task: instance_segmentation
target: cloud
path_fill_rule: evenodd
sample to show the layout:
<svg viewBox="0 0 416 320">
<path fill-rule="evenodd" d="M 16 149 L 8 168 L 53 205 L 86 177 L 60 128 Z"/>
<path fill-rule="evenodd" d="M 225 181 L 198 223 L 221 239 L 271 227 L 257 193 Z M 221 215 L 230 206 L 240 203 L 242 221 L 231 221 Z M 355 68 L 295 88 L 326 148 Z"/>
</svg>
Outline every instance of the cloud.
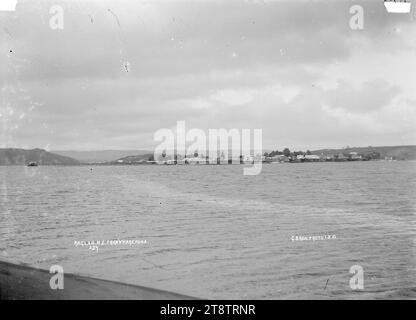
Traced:
<svg viewBox="0 0 416 320">
<path fill-rule="evenodd" d="M 398 94 L 399 94 L 400 90 L 397 86 L 389 84 L 386 80 L 380 79 L 368 81 L 360 83 L 351 84 L 343 80 L 339 80 L 335 89 L 327 91 L 325 95 L 325 103 L 331 108 L 339 108 L 345 111 L 355 113 L 367 113 L 379 110 L 384 107 L 389 105 Z"/>
<path fill-rule="evenodd" d="M 414 120 L 410 101 L 416 101 L 413 85 L 416 81 L 415 41 L 416 28 L 412 20 L 399 15 L 387 15 L 382 3 L 363 0 L 365 30 L 353 31 L 349 27 L 351 1 L 109 1 L 59 1 L 64 8 L 65 30 L 58 31 L 49 29 L 49 8 L 55 1 L 20 1 L 13 15 L 0 15 L 0 78 L 4 103 L 0 108 L 3 145 L 36 147 L 49 144 L 51 149 L 104 148 L 146 148 L 152 145 L 152 134 L 160 128 L 174 126 L 178 120 L 186 120 L 190 127 L 207 128 L 263 128 L 266 147 L 281 144 L 311 147 L 362 144 L 364 136 L 370 144 L 404 142 L 411 143 L 410 123 Z"/>
</svg>

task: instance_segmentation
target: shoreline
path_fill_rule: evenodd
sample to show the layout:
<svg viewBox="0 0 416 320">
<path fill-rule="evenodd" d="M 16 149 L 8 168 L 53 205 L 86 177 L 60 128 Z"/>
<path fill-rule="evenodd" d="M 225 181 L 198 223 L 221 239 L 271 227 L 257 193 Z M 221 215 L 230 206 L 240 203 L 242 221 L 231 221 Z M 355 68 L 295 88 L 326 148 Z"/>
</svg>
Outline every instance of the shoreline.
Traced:
<svg viewBox="0 0 416 320">
<path fill-rule="evenodd" d="M 138 162 L 136 163 L 83 163 L 74 165 L 70 164 L 44 164 L 33 166 L 34 168 L 41 167 L 77 167 L 100 166 L 110 167 L 127 166 L 162 166 L 188 166 L 192 167 L 197 166 L 248 166 L 254 163 L 232 163 L 210 164 L 203 163 L 195 164 L 175 164 L 165 163 L 161 164 L 151 163 L 142 163 Z M 318 161 L 261 161 L 262 164 L 289 164 L 312 163 L 362 163 L 393 162 L 416 162 L 416 159 L 410 159 L 400 160 L 392 159 L 394 160 L 382 159 L 376 159 L 372 160 L 358 160 Z M 0 167 L 31 167 L 27 165 L 17 164 L 0 164 Z M 256 162 L 260 164 L 260 161 Z"/>
<path fill-rule="evenodd" d="M 47 270 L 41 269 L 0 260 L 0 300 L 195 300 L 199 298 L 184 295 L 162 290 L 113 281 L 84 276 L 68 273 L 64 273 L 64 289 L 60 290 L 52 290 L 49 284 L 50 280 L 53 275 Z"/>
</svg>

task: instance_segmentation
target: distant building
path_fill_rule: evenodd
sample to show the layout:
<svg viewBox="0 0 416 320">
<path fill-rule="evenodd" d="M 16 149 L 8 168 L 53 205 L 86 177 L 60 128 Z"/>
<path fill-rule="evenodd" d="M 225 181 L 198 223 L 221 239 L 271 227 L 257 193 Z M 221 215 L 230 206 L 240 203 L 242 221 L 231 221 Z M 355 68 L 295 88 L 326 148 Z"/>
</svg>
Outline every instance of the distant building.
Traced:
<svg viewBox="0 0 416 320">
<path fill-rule="evenodd" d="M 319 162 L 321 160 L 320 156 L 311 154 L 312 155 L 306 155 L 304 156 L 304 160 L 308 162 Z"/>
<path fill-rule="evenodd" d="M 283 155 L 276 155 L 272 157 L 268 157 L 266 160 L 270 162 L 289 162 L 289 158 L 287 156 Z"/>
<path fill-rule="evenodd" d="M 334 161 L 348 161 L 348 157 L 341 153 L 334 156 Z"/>
<path fill-rule="evenodd" d="M 334 155 L 328 155 L 325 157 L 325 161 L 334 161 Z"/>
<path fill-rule="evenodd" d="M 362 160 L 362 155 L 360 155 L 356 152 L 350 152 L 349 155 L 349 160 L 353 161 L 357 161 Z"/>
</svg>

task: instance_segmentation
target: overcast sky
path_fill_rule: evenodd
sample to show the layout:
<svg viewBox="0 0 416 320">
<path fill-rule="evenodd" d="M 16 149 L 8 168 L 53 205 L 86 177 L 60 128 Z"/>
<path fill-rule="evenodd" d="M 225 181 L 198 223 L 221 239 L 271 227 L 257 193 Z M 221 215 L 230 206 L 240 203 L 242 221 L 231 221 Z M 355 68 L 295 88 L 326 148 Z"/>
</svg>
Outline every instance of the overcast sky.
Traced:
<svg viewBox="0 0 416 320">
<path fill-rule="evenodd" d="M 362 1 L 241 1 L 219 0 L 207 1 L 98 1 L 19 1 L 16 12 L 0 12 L 0 76 L 1 82 L 0 147 L 46 148 L 52 150 L 151 149 L 159 143 L 153 141 L 153 133 L 160 128 L 174 128 L 178 120 L 185 120 L 188 128 L 262 129 L 264 149 L 314 149 L 324 147 L 415 144 L 416 106 L 416 10 L 411 14 L 387 14 L 382 0 Z M 64 10 L 64 30 L 52 30 L 49 25 L 51 4 L 60 4 Z M 364 9 L 364 30 L 351 30 L 349 7 L 359 3 Z"/>
</svg>

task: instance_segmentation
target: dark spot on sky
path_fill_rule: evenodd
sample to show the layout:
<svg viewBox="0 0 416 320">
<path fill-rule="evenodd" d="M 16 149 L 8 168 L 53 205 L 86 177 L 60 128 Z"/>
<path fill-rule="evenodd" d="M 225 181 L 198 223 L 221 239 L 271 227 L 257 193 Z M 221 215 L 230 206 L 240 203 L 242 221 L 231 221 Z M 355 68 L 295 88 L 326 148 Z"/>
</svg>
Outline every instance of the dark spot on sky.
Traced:
<svg viewBox="0 0 416 320">
<path fill-rule="evenodd" d="M 119 27 L 121 27 L 118 17 L 111 9 L 107 9 L 108 11 L 109 12 L 114 16 Z"/>
</svg>

